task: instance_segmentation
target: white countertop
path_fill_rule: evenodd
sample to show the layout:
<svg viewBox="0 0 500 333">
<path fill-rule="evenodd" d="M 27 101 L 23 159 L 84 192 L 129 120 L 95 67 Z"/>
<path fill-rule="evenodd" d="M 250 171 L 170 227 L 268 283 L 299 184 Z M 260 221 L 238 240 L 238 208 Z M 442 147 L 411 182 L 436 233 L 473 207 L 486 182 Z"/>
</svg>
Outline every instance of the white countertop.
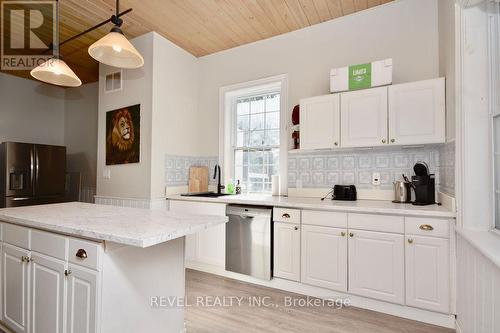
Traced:
<svg viewBox="0 0 500 333">
<path fill-rule="evenodd" d="M 0 221 L 41 229 L 48 231 L 97 240 L 109 241 L 127 245 L 145 248 L 203 230 L 209 227 L 227 222 L 227 218 L 218 216 L 194 216 L 172 213 L 165 210 L 154 210 L 91 204 L 74 202 L 58 204 L 23 207 L 0 209 Z"/>
<path fill-rule="evenodd" d="M 328 199 L 322 201 L 318 198 L 289 197 L 264 195 L 232 195 L 215 198 L 193 197 L 176 195 L 167 197 L 170 200 L 174 200 L 200 202 L 207 202 L 233 204 L 267 206 L 302 209 L 325 210 L 360 213 L 369 213 L 399 215 L 423 217 L 450 218 L 454 218 L 456 213 L 445 207 L 437 205 L 421 206 L 415 206 L 411 204 L 400 204 L 389 201 L 366 200 L 348 201 L 335 201 Z"/>
</svg>

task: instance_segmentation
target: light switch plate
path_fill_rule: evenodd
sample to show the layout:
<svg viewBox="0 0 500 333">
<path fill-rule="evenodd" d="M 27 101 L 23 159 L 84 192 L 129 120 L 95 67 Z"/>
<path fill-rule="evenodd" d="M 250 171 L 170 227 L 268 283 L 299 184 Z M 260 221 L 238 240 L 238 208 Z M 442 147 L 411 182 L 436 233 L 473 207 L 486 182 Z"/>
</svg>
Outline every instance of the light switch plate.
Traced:
<svg viewBox="0 0 500 333">
<path fill-rule="evenodd" d="M 378 172 L 374 172 L 372 175 L 372 184 L 375 185 L 380 185 L 381 183 L 380 177 L 380 173 Z"/>
<path fill-rule="evenodd" d="M 105 168 L 104 170 L 103 168 L 103 178 L 105 179 L 109 179 L 107 180 L 111 179 L 111 170 L 109 168 Z"/>
</svg>

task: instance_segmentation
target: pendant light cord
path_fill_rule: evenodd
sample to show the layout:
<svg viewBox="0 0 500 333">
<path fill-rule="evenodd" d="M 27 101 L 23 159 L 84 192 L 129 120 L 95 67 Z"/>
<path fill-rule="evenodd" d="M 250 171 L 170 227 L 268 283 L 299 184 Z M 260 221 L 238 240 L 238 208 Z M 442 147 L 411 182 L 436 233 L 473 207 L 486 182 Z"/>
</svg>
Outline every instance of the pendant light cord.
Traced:
<svg viewBox="0 0 500 333">
<path fill-rule="evenodd" d="M 54 57 L 56 58 L 60 58 L 59 41 L 59 0 L 56 0 L 56 34 L 54 44 Z"/>
</svg>

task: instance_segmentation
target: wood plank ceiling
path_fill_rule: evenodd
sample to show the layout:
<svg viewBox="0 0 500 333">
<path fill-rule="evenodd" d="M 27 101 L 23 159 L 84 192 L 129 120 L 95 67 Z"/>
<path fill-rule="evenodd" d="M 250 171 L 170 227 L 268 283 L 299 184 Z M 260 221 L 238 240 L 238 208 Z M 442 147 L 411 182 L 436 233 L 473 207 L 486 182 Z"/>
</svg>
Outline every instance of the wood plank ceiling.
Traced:
<svg viewBox="0 0 500 333">
<path fill-rule="evenodd" d="M 195 56 L 199 57 L 289 32 L 386 3 L 394 0 L 120 0 L 121 11 L 133 7 L 133 12 L 123 17 L 123 31 L 129 39 L 151 31 L 155 31 Z M 62 41 L 110 17 L 114 12 L 115 0 L 60 0 L 61 18 L 60 28 Z M 108 32 L 113 25 L 109 24 L 61 47 L 61 52 L 65 60 L 81 79 L 84 83 L 98 81 L 98 63 L 87 54 L 87 47 Z M 29 71 L 9 71 L 10 74 L 29 77 Z"/>
</svg>

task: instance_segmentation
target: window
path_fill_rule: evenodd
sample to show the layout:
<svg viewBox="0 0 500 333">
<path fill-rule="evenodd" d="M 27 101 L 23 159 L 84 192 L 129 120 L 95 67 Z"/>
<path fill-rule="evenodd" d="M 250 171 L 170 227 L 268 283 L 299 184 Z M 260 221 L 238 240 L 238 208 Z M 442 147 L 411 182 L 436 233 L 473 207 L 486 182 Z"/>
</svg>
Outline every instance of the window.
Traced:
<svg viewBox="0 0 500 333">
<path fill-rule="evenodd" d="M 221 165 L 224 177 L 224 185 L 230 181 L 235 183 L 239 180 L 244 194 L 249 193 L 272 193 L 272 179 L 273 175 L 279 175 L 280 183 L 280 195 L 287 195 L 287 165 L 288 151 L 291 140 L 287 132 L 288 120 L 288 76 L 284 74 L 275 76 L 239 83 L 221 87 L 219 93 L 220 119 L 219 136 L 219 161 Z"/>
<path fill-rule="evenodd" d="M 234 98 L 234 104 L 235 120 L 233 134 L 234 182 L 240 180 L 243 193 L 271 193 L 272 175 L 279 175 L 280 129 L 280 93 L 276 91 L 272 91 L 262 94 Z"/>
</svg>

